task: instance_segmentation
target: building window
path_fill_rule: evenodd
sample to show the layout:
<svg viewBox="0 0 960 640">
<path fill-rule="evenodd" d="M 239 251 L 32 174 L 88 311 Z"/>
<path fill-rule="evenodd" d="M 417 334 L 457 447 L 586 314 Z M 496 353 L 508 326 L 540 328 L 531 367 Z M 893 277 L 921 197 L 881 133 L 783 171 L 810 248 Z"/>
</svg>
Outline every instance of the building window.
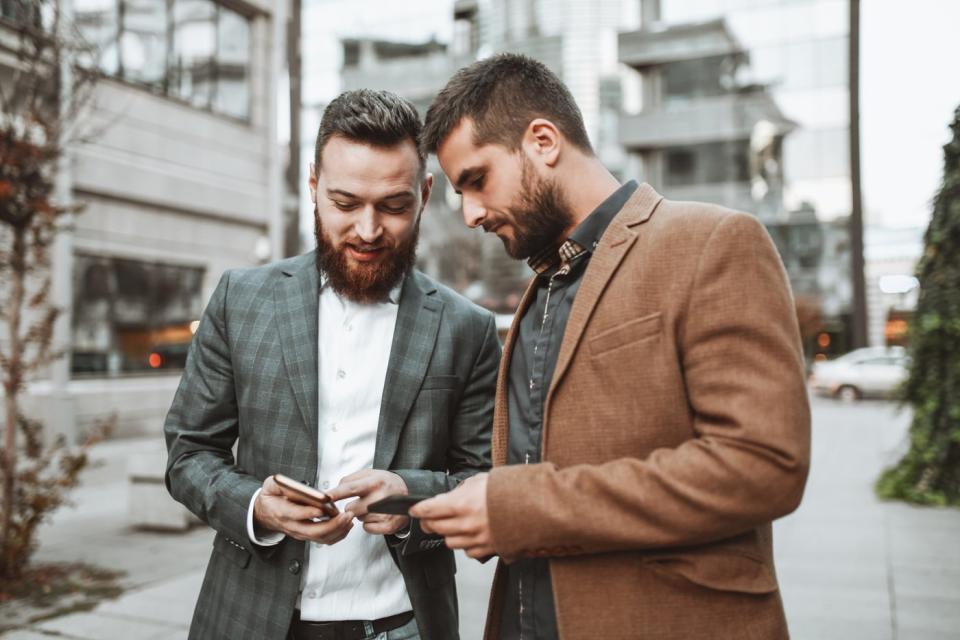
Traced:
<svg viewBox="0 0 960 640">
<path fill-rule="evenodd" d="M 734 182 L 747 182 L 749 178 L 749 141 L 741 140 L 673 147 L 665 151 L 665 170 L 664 185 L 673 187 Z"/>
<path fill-rule="evenodd" d="M 31 4 L 28 0 L 0 0 L 0 17 L 11 21 L 17 24 L 38 27 L 42 27 L 42 20 L 40 8 Z"/>
<path fill-rule="evenodd" d="M 673 62 L 662 65 L 662 72 L 664 96 L 664 104 L 668 107 L 674 104 L 681 104 L 693 99 L 723 95 L 735 90 L 737 83 L 737 74 L 741 63 L 737 56 L 716 56 L 703 58 Z"/>
<path fill-rule="evenodd" d="M 76 255 L 74 267 L 74 292 L 71 367 L 74 374 L 114 375 L 162 370 L 180 370 L 184 367 L 188 348 L 202 310 L 202 284 L 205 269 L 100 256 Z"/>
<path fill-rule="evenodd" d="M 104 73 L 146 87 L 159 94 L 181 99 L 198 108 L 211 110 L 241 119 L 248 119 L 250 97 L 249 76 L 251 52 L 250 22 L 248 18 L 210 0 L 75 0 L 75 22 L 88 47 L 86 62 Z"/>
</svg>

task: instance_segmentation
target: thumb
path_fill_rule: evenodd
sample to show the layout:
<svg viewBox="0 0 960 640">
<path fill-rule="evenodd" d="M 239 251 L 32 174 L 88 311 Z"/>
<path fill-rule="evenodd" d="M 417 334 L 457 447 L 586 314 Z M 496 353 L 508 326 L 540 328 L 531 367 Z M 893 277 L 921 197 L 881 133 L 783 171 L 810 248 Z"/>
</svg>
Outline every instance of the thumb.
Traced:
<svg viewBox="0 0 960 640">
<path fill-rule="evenodd" d="M 280 496 L 284 495 L 278 483 L 274 479 L 272 474 L 265 479 L 261 488 L 261 495 Z"/>
</svg>

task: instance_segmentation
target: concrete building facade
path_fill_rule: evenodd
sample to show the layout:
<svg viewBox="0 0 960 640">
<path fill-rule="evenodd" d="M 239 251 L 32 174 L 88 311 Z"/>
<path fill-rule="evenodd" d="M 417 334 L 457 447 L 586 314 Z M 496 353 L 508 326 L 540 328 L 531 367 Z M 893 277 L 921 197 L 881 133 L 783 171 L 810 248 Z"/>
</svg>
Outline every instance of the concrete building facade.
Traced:
<svg viewBox="0 0 960 640">
<path fill-rule="evenodd" d="M 852 209 L 849 147 L 848 0 L 640 0 L 643 21 L 640 29 L 620 33 L 619 59 L 639 76 L 642 89 L 637 107 L 626 106 L 620 120 L 619 138 L 628 152 L 629 173 L 638 174 L 672 199 L 713 202 L 755 214 L 766 224 L 785 262 L 795 295 L 806 305 L 816 305 L 826 327 L 846 344 L 852 302 L 850 237 L 845 225 Z"/>
<path fill-rule="evenodd" d="M 62 0 L 64 16 L 91 48 L 84 62 L 102 74 L 81 125 L 88 139 L 68 146 L 58 184 L 59 200 L 84 206 L 59 235 L 53 256 L 54 301 L 64 312 L 57 331 L 57 344 L 69 354 L 50 368 L 49 376 L 30 385 L 27 408 L 56 430 L 74 435 L 100 416 L 116 415 L 116 436 L 159 433 L 204 305 L 225 269 L 259 264 L 282 256 L 282 167 L 277 144 L 277 93 L 281 73 L 286 4 L 258 0 Z M 18 26 L 5 18 L 0 27 L 12 33 Z"/>
</svg>

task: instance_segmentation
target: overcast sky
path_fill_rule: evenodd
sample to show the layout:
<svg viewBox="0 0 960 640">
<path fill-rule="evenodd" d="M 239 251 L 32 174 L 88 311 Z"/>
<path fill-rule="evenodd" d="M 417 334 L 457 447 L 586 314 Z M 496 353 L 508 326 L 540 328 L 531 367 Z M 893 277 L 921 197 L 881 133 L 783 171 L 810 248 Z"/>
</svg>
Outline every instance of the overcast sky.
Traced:
<svg viewBox="0 0 960 640">
<path fill-rule="evenodd" d="M 960 21 L 960 0 L 913 0 L 908 3 L 889 0 L 862 0 L 861 76 L 862 164 L 863 190 L 868 223 L 881 223 L 891 226 L 925 226 L 929 220 L 931 200 L 938 188 L 942 174 L 942 146 L 950 139 L 948 125 L 960 100 L 960 39 L 956 36 Z"/>
<path fill-rule="evenodd" d="M 947 143 L 952 112 L 960 102 L 960 40 L 955 33 L 960 22 L 960 0 L 862 0 L 861 95 L 862 177 L 867 223 L 894 226 L 925 226 L 929 220 L 930 202 L 938 187 L 942 170 L 942 145 Z M 361 35 L 420 42 L 434 35 L 441 41 L 449 40 L 452 0 L 306 0 L 303 29 L 305 47 L 304 74 L 312 80 L 305 84 L 305 103 L 327 100 L 338 91 L 340 52 L 336 36 Z"/>
</svg>

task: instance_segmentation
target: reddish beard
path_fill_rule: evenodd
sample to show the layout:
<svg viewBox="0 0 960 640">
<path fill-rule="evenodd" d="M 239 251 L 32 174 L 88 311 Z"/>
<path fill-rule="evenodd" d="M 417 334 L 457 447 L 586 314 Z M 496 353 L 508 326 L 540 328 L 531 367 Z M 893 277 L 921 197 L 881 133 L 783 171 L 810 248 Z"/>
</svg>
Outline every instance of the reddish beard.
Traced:
<svg viewBox="0 0 960 640">
<path fill-rule="evenodd" d="M 398 245 L 394 238 L 384 236 L 374 245 L 369 245 L 361 241 L 341 243 L 338 247 L 325 232 L 315 209 L 316 264 L 317 269 L 334 291 L 350 300 L 361 303 L 381 302 L 387 299 L 389 292 L 401 281 L 405 274 L 415 263 L 419 229 L 419 219 L 415 224 L 412 235 Z M 348 246 L 360 249 L 382 248 L 385 254 L 381 259 L 366 263 L 351 261 L 347 256 Z"/>
</svg>

